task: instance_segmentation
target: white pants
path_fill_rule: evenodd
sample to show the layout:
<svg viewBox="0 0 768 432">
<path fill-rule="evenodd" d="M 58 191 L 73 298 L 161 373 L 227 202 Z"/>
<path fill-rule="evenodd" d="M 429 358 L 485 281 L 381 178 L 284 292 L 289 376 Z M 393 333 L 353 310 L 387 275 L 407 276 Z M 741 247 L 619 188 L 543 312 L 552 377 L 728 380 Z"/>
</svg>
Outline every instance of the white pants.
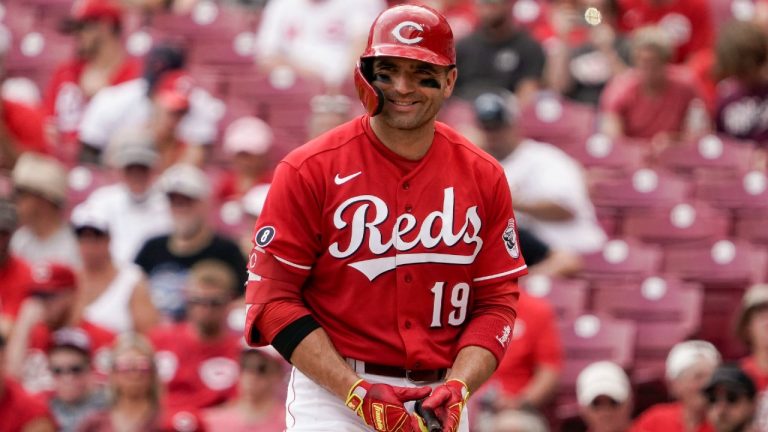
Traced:
<svg viewBox="0 0 768 432">
<path fill-rule="evenodd" d="M 293 367 L 288 387 L 286 406 L 286 421 L 287 431 L 294 432 L 367 432 L 371 431 L 353 411 L 347 407 L 343 401 L 314 382 L 298 370 Z M 419 386 L 404 378 L 397 378 L 366 374 L 360 374 L 361 378 L 373 383 L 383 383 L 395 386 L 406 387 L 415 387 Z M 459 432 L 469 432 L 467 409 L 465 405 L 461 418 Z M 414 402 L 405 403 L 406 410 L 413 411 Z M 442 382 L 424 383 L 434 388 Z"/>
</svg>

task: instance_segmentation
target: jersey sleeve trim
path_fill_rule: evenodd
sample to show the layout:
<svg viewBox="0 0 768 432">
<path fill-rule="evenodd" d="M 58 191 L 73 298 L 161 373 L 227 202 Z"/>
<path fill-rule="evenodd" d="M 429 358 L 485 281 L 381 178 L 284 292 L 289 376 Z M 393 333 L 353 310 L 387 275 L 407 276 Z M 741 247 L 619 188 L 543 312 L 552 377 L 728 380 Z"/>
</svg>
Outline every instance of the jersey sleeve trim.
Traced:
<svg viewBox="0 0 768 432">
<path fill-rule="evenodd" d="M 277 260 L 285 264 L 301 270 L 311 270 L 313 266 L 306 266 L 298 264 L 277 256 L 273 254 L 273 257 Z"/>
<path fill-rule="evenodd" d="M 527 269 L 527 265 L 523 265 L 508 271 L 487 276 L 478 277 L 473 279 L 473 282 L 479 282 L 489 280 L 496 278 L 502 277 L 517 273 L 523 271 Z"/>
</svg>

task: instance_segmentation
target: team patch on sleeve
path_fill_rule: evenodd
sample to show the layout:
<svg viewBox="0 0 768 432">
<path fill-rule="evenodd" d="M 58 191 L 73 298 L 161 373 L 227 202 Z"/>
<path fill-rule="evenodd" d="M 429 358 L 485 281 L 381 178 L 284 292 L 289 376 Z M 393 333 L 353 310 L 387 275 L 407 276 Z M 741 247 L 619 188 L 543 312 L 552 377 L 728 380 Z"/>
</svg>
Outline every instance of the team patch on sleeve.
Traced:
<svg viewBox="0 0 768 432">
<path fill-rule="evenodd" d="M 515 228 L 515 220 L 510 217 L 507 227 L 503 233 L 502 238 L 504 242 L 506 248 L 511 257 L 515 259 L 519 258 L 520 254 L 519 242 Z"/>
<path fill-rule="evenodd" d="M 275 228 L 272 226 L 265 226 L 260 228 L 255 235 L 254 241 L 256 245 L 261 247 L 265 247 L 274 239 L 276 232 Z"/>
</svg>

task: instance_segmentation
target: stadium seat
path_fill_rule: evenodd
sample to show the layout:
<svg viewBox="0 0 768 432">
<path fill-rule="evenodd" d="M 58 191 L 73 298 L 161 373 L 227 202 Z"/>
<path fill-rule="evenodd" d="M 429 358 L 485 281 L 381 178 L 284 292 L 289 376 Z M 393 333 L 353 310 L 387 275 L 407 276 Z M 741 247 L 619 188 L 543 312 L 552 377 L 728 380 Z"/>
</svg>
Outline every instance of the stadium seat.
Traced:
<svg viewBox="0 0 768 432">
<path fill-rule="evenodd" d="M 538 99 L 521 110 L 519 123 L 521 127 L 523 136 L 564 148 L 571 147 L 585 141 L 595 132 L 596 122 L 596 113 L 593 107 L 565 100 L 558 97 L 551 93 L 547 92 L 539 94 Z"/>
<path fill-rule="evenodd" d="M 627 210 L 624 216 L 623 234 L 634 237 L 646 242 L 661 244 L 666 244 L 718 238 L 729 234 L 730 222 L 730 215 L 725 211 L 713 208 L 705 204 L 696 202 L 683 202 L 670 207 Z"/>
<path fill-rule="evenodd" d="M 692 186 L 688 181 L 668 172 L 646 168 L 641 168 L 624 177 L 603 178 L 597 179 L 592 185 L 591 195 L 594 205 L 598 207 L 627 208 L 660 207 L 671 206 L 684 201 L 691 195 Z"/>
<path fill-rule="evenodd" d="M 636 140 L 626 139 L 615 140 L 603 134 L 595 134 L 582 141 L 561 148 L 587 168 L 594 169 L 608 169 L 623 172 L 633 172 L 640 168 L 643 164 L 648 145 L 644 142 Z"/>
<path fill-rule="evenodd" d="M 768 177 L 764 172 L 756 170 L 750 170 L 741 175 L 729 178 L 703 177 L 696 179 L 694 194 L 696 198 L 707 202 L 716 207 L 730 209 L 761 209 L 768 210 Z"/>
<path fill-rule="evenodd" d="M 80 165 L 74 167 L 68 172 L 68 178 L 67 207 L 72 208 L 78 204 L 86 200 L 91 193 L 96 189 L 116 181 L 116 173 L 106 168 L 93 165 Z"/>
<path fill-rule="evenodd" d="M 587 281 L 575 279 L 554 278 L 544 275 L 538 275 L 534 274 L 523 277 L 520 281 L 521 288 L 526 290 L 526 292 L 532 296 L 545 299 L 551 304 L 557 316 L 558 320 L 572 320 L 581 315 L 586 311 L 587 300 L 589 289 Z"/>
<path fill-rule="evenodd" d="M 735 212 L 735 218 L 734 229 L 736 237 L 753 242 L 764 244 L 768 244 L 768 208 L 764 209 L 740 209 Z"/>
<path fill-rule="evenodd" d="M 751 160 L 754 149 L 754 144 L 750 142 L 745 142 L 715 135 L 707 135 L 696 140 L 685 142 L 669 147 L 658 156 L 657 161 L 662 167 L 678 173 L 690 175 L 699 174 L 726 176 L 734 175 L 747 170 L 751 165 Z"/>
<path fill-rule="evenodd" d="M 697 333 L 699 329 L 703 304 L 703 288 L 699 284 L 682 281 L 678 279 L 652 276 L 636 284 L 605 285 L 595 288 L 592 309 L 595 313 L 633 321 L 637 328 L 637 339 L 635 349 L 635 367 L 634 376 L 637 380 L 646 382 L 662 378 L 664 369 L 664 363 L 669 351 L 673 345 Z"/>
<path fill-rule="evenodd" d="M 631 238 L 614 238 L 607 242 L 602 251 L 584 255 L 584 267 L 579 276 L 591 281 L 620 281 L 629 282 L 638 281 L 659 272 L 662 258 L 662 253 L 658 246 L 646 244 Z"/>
</svg>

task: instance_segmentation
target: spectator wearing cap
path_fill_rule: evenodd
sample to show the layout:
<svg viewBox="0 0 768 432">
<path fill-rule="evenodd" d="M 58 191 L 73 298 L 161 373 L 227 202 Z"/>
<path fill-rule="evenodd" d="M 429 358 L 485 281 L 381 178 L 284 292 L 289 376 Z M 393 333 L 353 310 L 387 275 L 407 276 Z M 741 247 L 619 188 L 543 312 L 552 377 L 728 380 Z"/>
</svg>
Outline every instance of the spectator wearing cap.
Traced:
<svg viewBox="0 0 768 432">
<path fill-rule="evenodd" d="M 179 48 L 171 45 L 157 45 L 146 55 L 142 77 L 103 89 L 90 102 L 84 114 L 79 130 L 79 139 L 84 145 L 84 159 L 96 161 L 118 131 L 126 129 L 146 129 L 153 133 L 153 139 L 166 138 L 172 125 L 174 140 L 184 144 L 183 159 L 194 164 L 203 164 L 207 152 L 206 147 L 215 141 L 218 131 L 218 123 L 225 111 L 224 104 L 194 83 L 190 76 L 185 73 L 185 52 Z M 164 132 L 159 137 L 157 131 Z M 177 152 L 179 147 L 173 147 Z"/>
<path fill-rule="evenodd" d="M 624 432 L 629 430 L 632 406 L 631 389 L 629 379 L 623 369 L 614 363 L 607 361 L 601 361 L 591 364 L 581 371 L 577 378 L 576 391 L 581 416 L 587 427 L 587 432 Z"/>
<path fill-rule="evenodd" d="M 191 268 L 183 294 L 187 305 L 187 318 L 184 322 L 163 325 L 150 332 L 150 339 L 155 347 L 160 376 L 165 385 L 166 395 L 164 406 L 169 412 L 193 411 L 221 404 L 235 396 L 239 370 L 237 361 L 241 348 L 242 334 L 232 331 L 227 322 L 230 306 L 237 288 L 237 274 L 225 262 L 214 260 L 202 260 Z"/>
<path fill-rule="evenodd" d="M 574 254 L 582 254 L 600 250 L 607 237 L 598 223 L 581 166 L 561 150 L 551 145 L 524 138 L 520 135 L 516 108 L 507 94 L 499 92 L 481 94 L 474 102 L 475 115 L 482 130 L 482 137 L 487 151 L 499 160 L 506 174 L 512 194 L 518 222 L 553 249 L 561 250 Z"/>
<path fill-rule="evenodd" d="M 75 44 L 75 55 L 57 67 L 44 94 L 43 109 L 47 118 L 49 131 L 55 134 L 59 156 L 70 162 L 77 154 L 77 133 L 83 113 L 92 97 L 101 89 L 137 78 L 141 72 L 141 64 L 139 60 L 128 55 L 123 47 L 122 36 L 122 9 L 118 0 L 82 0 L 74 2 L 69 16 L 62 22 L 61 31 L 73 36 Z"/>
<path fill-rule="evenodd" d="M 0 85 L 3 89 L 3 94 L 0 100 L 0 169 L 11 169 L 21 153 L 28 151 L 42 153 L 50 153 L 49 143 L 45 137 L 44 128 L 44 117 L 38 108 L 25 102 L 10 98 L 6 94 L 4 85 L 6 82 L 5 58 L 12 44 L 12 33 L 0 22 Z"/>
<path fill-rule="evenodd" d="M 515 94 L 523 106 L 531 101 L 540 87 L 540 82 L 543 77 L 545 61 L 545 55 L 542 46 L 528 34 L 526 30 L 517 26 L 513 21 L 512 9 L 515 2 L 511 0 L 474 0 L 479 23 L 477 29 L 468 36 L 458 41 L 456 45 L 456 54 L 457 68 L 462 71 L 457 80 L 455 91 L 458 96 L 470 101 L 482 93 L 499 87 Z"/>
<path fill-rule="evenodd" d="M 19 379 L 27 390 L 34 393 L 51 390 L 52 380 L 46 354 L 54 341 L 53 334 L 58 330 L 65 328 L 77 328 L 86 333 L 90 339 L 94 356 L 103 355 L 103 349 L 113 341 L 114 333 L 84 319 L 77 320 L 74 314 L 77 296 L 77 279 L 73 270 L 66 265 L 54 264 L 33 266 L 33 281 L 28 290 L 29 296 L 22 305 L 9 340 L 8 353 L 8 371 Z"/>
<path fill-rule="evenodd" d="M 669 353 L 666 363 L 666 375 L 669 392 L 677 401 L 660 404 L 651 407 L 642 414 L 633 424 L 632 432 L 653 432 L 657 431 L 674 432 L 708 432 L 713 430 L 706 419 L 708 404 L 703 391 L 721 360 L 721 356 L 717 350 L 711 343 L 700 340 L 691 340 L 676 344 Z"/>
<path fill-rule="evenodd" d="M 351 101 L 347 96 L 341 95 L 322 94 L 313 97 L 310 102 L 311 113 L 308 124 L 308 139 L 311 140 L 351 119 Z"/>
<path fill-rule="evenodd" d="M 47 262 L 55 262 L 67 264 L 73 267 L 80 267 L 80 262 L 76 240 L 65 216 L 65 205 L 67 193 L 67 175 L 64 166 L 55 159 L 45 156 L 28 153 L 20 158 L 12 173 L 12 178 L 14 189 L 14 198 L 21 227 L 14 234 L 11 240 L 11 250 L 32 265 L 43 264 Z"/>
<path fill-rule="evenodd" d="M 117 171 L 118 182 L 107 185 L 93 191 L 86 201 L 95 214 L 107 222 L 110 235 L 110 252 L 115 263 L 119 264 L 133 262 L 141 246 L 149 239 L 156 236 L 170 233 L 172 229 L 172 220 L 167 197 L 155 184 L 158 156 L 153 139 L 147 131 L 122 130 L 117 134 L 104 155 L 105 164 Z"/>
<path fill-rule="evenodd" d="M 758 426 L 755 421 L 755 417 L 757 409 L 757 390 L 753 381 L 742 369 L 735 365 L 723 365 L 716 369 L 704 391 L 708 401 L 709 407 L 707 416 L 715 432 L 752 432 L 763 431 L 766 429 Z"/>
<path fill-rule="evenodd" d="M 202 412 L 207 429 L 212 430 L 225 430 L 229 432 L 266 431 L 278 431 L 286 429 L 284 397 L 279 394 L 284 393 L 286 373 L 285 362 L 276 351 L 272 353 L 272 347 L 257 349 L 246 349 L 242 351 L 239 357 L 240 374 L 237 393 L 238 397 L 221 406 L 208 409 Z"/>
<path fill-rule="evenodd" d="M 9 334 L 20 307 L 27 294 L 26 290 L 32 280 L 31 270 L 25 260 L 10 252 L 10 239 L 17 227 L 17 220 L 16 209 L 13 203 L 6 199 L 0 198 L 0 334 Z"/>
<path fill-rule="evenodd" d="M 749 348 L 749 355 L 740 361 L 741 368 L 751 377 L 759 391 L 764 391 L 768 389 L 768 284 L 755 284 L 748 289 L 743 296 L 736 326 L 736 336 Z"/>
<path fill-rule="evenodd" d="M 47 400 L 49 409 L 55 418 L 61 432 L 75 432 L 81 421 L 93 412 L 103 409 L 107 402 L 104 392 L 97 388 L 94 379 L 91 361 L 91 345 L 89 337 L 84 331 L 74 328 L 64 328 L 53 333 L 53 342 L 48 352 L 48 366 L 53 378 L 53 389 Z"/>
<path fill-rule="evenodd" d="M 682 70 L 669 65 L 673 52 L 672 42 L 668 34 L 659 27 L 650 26 L 636 30 L 631 37 L 632 68 L 616 76 L 609 82 L 600 99 L 601 120 L 599 128 L 602 133 L 614 138 L 627 137 L 651 140 L 653 150 L 658 151 L 682 139 L 695 137 L 707 132 L 710 127 L 706 109 L 692 77 Z"/>
<path fill-rule="evenodd" d="M 117 334 L 129 331 L 135 331 L 146 333 L 159 321 L 159 315 L 151 300 L 146 280 L 142 269 L 134 263 L 125 263 L 116 267 L 110 253 L 110 234 L 108 222 L 86 203 L 78 205 L 72 212 L 71 221 L 77 237 L 83 266 L 78 276 L 79 286 L 75 317 L 82 317 Z"/>
<path fill-rule="evenodd" d="M 39 400 L 31 396 L 13 379 L 8 377 L 6 372 L 5 361 L 7 348 L 5 338 L 0 332 L 0 430 L 7 432 L 52 432 L 57 430 L 56 426 L 50 413 L 45 405 Z"/>
<path fill-rule="evenodd" d="M 274 138 L 271 127 L 261 119 L 249 116 L 237 119 L 228 126 L 224 134 L 223 145 L 224 152 L 231 161 L 232 169 L 227 171 L 222 175 L 215 194 L 216 201 L 220 202 L 239 199 L 254 187 L 258 185 L 271 183 L 272 172 L 271 168 L 270 151 L 273 146 Z"/>
<path fill-rule="evenodd" d="M 204 172 L 195 166 L 187 164 L 178 164 L 166 170 L 160 179 L 159 187 L 169 199 L 173 221 L 173 231 L 168 235 L 158 236 L 147 241 L 140 250 L 135 261 L 144 271 L 148 278 L 153 302 L 165 319 L 178 320 L 184 318 L 185 304 L 183 291 L 190 268 L 198 262 L 205 260 L 216 260 L 226 263 L 238 275 L 237 292 L 238 297 L 243 294 L 245 279 L 245 258 L 235 242 L 216 233 L 208 220 L 211 195 L 210 180 Z"/>
</svg>

